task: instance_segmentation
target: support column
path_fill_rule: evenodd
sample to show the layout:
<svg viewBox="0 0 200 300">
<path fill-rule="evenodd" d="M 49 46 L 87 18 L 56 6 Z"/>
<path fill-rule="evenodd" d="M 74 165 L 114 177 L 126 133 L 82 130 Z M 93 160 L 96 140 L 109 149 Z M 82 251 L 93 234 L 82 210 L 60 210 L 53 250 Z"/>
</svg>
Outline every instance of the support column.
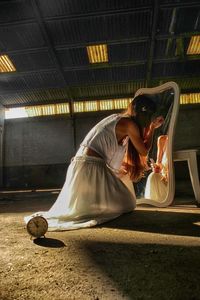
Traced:
<svg viewBox="0 0 200 300">
<path fill-rule="evenodd" d="M 5 114 L 5 110 L 4 105 L 3 107 L 0 103 L 0 188 L 3 188 L 3 174 L 4 158 L 4 126 Z"/>
</svg>

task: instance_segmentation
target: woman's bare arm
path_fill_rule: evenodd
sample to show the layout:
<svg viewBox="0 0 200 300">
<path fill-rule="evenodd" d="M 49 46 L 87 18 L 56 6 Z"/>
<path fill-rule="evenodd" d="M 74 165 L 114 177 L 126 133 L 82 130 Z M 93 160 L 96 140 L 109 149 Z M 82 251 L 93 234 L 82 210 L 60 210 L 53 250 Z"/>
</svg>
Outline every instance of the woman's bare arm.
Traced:
<svg viewBox="0 0 200 300">
<path fill-rule="evenodd" d="M 118 123 L 116 127 L 116 135 L 119 141 L 123 137 L 127 136 L 130 138 L 131 142 L 141 156 L 146 156 L 151 147 L 153 134 L 155 129 L 161 126 L 164 120 L 163 117 L 158 117 L 150 124 L 149 129 L 146 136 L 145 135 L 145 140 L 142 139 L 139 129 L 135 122 L 128 118 L 122 118 Z"/>
<path fill-rule="evenodd" d="M 116 134 L 118 141 L 127 136 L 129 137 L 132 143 L 140 155 L 141 154 L 142 156 L 146 156 L 148 152 L 148 150 L 145 145 L 141 137 L 140 132 L 138 127 L 131 119 L 127 118 L 122 118 L 118 123 L 116 127 Z"/>
</svg>

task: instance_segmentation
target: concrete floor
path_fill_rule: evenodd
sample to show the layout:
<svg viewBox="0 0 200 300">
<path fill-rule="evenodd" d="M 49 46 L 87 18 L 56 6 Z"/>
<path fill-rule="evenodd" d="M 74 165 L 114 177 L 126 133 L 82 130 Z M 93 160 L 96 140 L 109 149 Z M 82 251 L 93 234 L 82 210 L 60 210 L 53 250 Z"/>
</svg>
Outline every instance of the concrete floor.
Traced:
<svg viewBox="0 0 200 300">
<path fill-rule="evenodd" d="M 11 192 L 0 193 L 0 219 L 1 223 L 0 232 L 0 300 L 23 299 L 61 300 L 76 299 L 152 299 L 195 300 L 200 298 L 200 210 L 196 206 L 193 198 L 176 198 L 172 206 L 164 209 L 140 206 L 132 213 L 126 214 L 112 221 L 95 228 L 61 232 L 48 232 L 45 239 L 31 240 L 26 231 L 23 221 L 24 216 L 39 210 L 48 210 L 56 198 L 59 191 L 22 192 L 15 193 Z"/>
</svg>

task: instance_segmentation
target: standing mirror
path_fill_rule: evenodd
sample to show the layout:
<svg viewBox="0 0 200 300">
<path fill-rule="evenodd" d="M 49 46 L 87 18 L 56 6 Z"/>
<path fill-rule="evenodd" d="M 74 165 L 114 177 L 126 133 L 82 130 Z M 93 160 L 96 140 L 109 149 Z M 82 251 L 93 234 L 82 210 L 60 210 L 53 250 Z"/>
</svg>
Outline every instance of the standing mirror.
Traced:
<svg viewBox="0 0 200 300">
<path fill-rule="evenodd" d="M 144 173 L 144 177 L 138 182 L 134 186 L 137 200 L 137 204 L 148 204 L 159 207 L 165 207 L 171 204 L 173 200 L 175 191 L 175 181 L 172 155 L 174 132 L 179 106 L 179 94 L 180 94 L 178 85 L 174 82 L 169 82 L 154 88 L 144 88 L 140 89 L 136 92 L 135 97 L 142 94 L 146 95 L 157 103 L 157 109 L 156 116 L 162 115 L 165 121 L 162 126 L 156 129 L 154 135 L 151 148 L 148 155 L 148 168 Z"/>
</svg>

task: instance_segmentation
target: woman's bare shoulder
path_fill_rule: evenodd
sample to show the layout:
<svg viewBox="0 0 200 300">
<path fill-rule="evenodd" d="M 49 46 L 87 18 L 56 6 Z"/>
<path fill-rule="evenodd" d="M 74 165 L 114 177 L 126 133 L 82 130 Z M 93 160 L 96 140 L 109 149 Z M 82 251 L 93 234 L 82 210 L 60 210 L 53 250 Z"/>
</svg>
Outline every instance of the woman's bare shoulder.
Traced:
<svg viewBox="0 0 200 300">
<path fill-rule="evenodd" d="M 132 130 L 138 131 L 138 127 L 137 125 L 131 117 L 122 117 L 119 121 L 117 125 L 119 125 L 116 127 L 123 129 L 123 131 L 134 131 Z"/>
</svg>

